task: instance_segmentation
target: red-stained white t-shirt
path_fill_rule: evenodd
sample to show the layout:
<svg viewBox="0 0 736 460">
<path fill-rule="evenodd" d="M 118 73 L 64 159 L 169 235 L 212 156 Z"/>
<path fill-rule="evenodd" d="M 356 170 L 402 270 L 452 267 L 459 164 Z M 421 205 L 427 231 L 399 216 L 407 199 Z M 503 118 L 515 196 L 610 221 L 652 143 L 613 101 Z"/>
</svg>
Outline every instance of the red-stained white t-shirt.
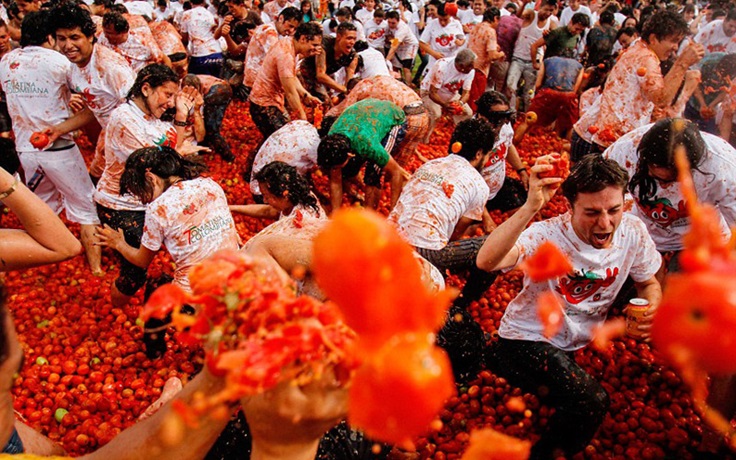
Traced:
<svg viewBox="0 0 736 460">
<path fill-rule="evenodd" d="M 437 88 L 439 98 L 446 102 L 458 97 L 460 89 L 468 92 L 471 88 L 475 73 L 473 69 L 469 73 L 465 74 L 457 70 L 454 57 L 440 59 L 429 65 L 429 71 L 422 81 L 420 90 L 424 93 L 428 93 L 431 87 Z"/>
<path fill-rule="evenodd" d="M 609 248 L 597 249 L 581 240 L 572 228 L 570 212 L 559 216 L 533 224 L 522 233 L 514 246 L 520 251 L 516 265 L 534 254 L 541 244 L 548 241 L 553 243 L 568 257 L 574 269 L 573 274 L 560 277 L 544 282 L 533 282 L 525 275 L 522 290 L 509 304 L 501 320 L 499 335 L 505 339 L 547 342 L 563 350 L 570 351 L 584 347 L 592 340 L 592 328 L 604 321 L 612 303 L 629 275 L 636 282 L 643 282 L 654 277 L 661 264 L 661 257 L 641 220 L 630 214 L 624 213 L 621 223 L 615 232 Z M 549 340 L 543 334 L 543 326 L 537 314 L 537 300 L 544 291 L 553 291 L 562 304 L 564 313 L 561 330 Z"/>
<path fill-rule="evenodd" d="M 300 174 L 304 175 L 317 165 L 317 149 L 320 142 L 320 138 L 316 128 L 306 120 L 295 120 L 288 123 L 269 136 L 257 152 L 253 163 L 250 187 L 253 194 L 262 194 L 255 176 L 262 168 L 274 161 L 280 161 L 295 167 Z"/>
<path fill-rule="evenodd" d="M 402 21 L 399 21 L 396 29 L 387 28 L 386 40 L 399 39 L 399 45 L 395 54 L 400 59 L 412 59 L 416 54 L 418 49 L 419 41 L 408 25 Z"/>
<path fill-rule="evenodd" d="M 719 212 L 721 230 L 725 240 L 731 235 L 729 227 L 736 225 L 736 150 L 724 140 L 712 134 L 701 132 L 706 148 L 706 154 L 697 169 L 692 170 L 693 182 L 699 200 L 714 205 Z M 682 239 L 690 228 L 690 220 L 679 182 L 665 183 L 657 183 L 656 195 L 645 201 L 638 200 L 638 193 L 633 194 L 635 205 L 630 212 L 643 220 L 659 251 L 675 251 L 684 249 Z M 636 171 L 639 157 L 637 150 L 642 137 L 654 125 L 646 125 L 623 136 L 603 153 L 604 157 L 613 159 L 628 171 L 631 178 Z"/>
<path fill-rule="evenodd" d="M 136 74 L 125 59 L 120 55 L 107 47 L 95 44 L 89 63 L 83 67 L 72 65 L 68 80 L 68 84 L 72 91 L 83 96 L 86 103 L 103 129 L 107 126 L 109 118 L 113 110 L 123 103 L 129 90 L 135 82 Z"/>
<path fill-rule="evenodd" d="M 723 28 L 724 19 L 717 19 L 703 26 L 695 36 L 694 41 L 704 47 L 707 54 L 718 52 L 732 53 L 736 52 L 736 35 L 730 37 L 725 34 Z"/>
<path fill-rule="evenodd" d="M 279 39 L 279 35 L 276 27 L 272 24 L 262 24 L 256 28 L 255 32 L 248 45 L 244 63 L 244 69 L 243 84 L 248 87 L 252 87 L 261 68 L 266 55 L 271 48 Z"/>
<path fill-rule="evenodd" d="M 489 159 L 482 169 L 481 173 L 485 181 L 489 188 L 489 199 L 492 199 L 498 193 L 504 182 L 506 175 L 506 164 L 505 162 L 508 151 L 512 146 L 514 131 L 510 123 L 506 123 L 501 129 L 493 147 L 492 153 Z"/>
<path fill-rule="evenodd" d="M 269 225 L 262 230 L 253 238 L 244 244 L 243 249 L 247 251 L 252 241 L 257 241 L 256 237 L 260 237 L 268 235 L 274 235 L 285 236 L 300 240 L 312 241 L 329 221 L 323 209 L 318 204 L 318 212 L 310 207 L 300 205 L 294 207 L 289 214 L 281 213 L 277 221 Z"/>
<path fill-rule="evenodd" d="M 182 42 L 181 36 L 173 25 L 169 22 L 165 20 L 161 21 L 153 22 L 150 25 L 151 33 L 161 49 L 162 52 L 168 56 L 177 53 L 188 53 Z"/>
<path fill-rule="evenodd" d="M 182 33 L 188 33 L 189 43 L 189 52 L 192 57 L 200 57 L 214 54 L 221 53 L 222 49 L 220 44 L 214 36 L 214 29 L 218 23 L 215 18 L 205 7 L 195 7 L 190 10 L 183 12 L 180 21 L 180 28 Z"/>
<path fill-rule="evenodd" d="M 201 177 L 174 183 L 147 207 L 143 235 L 140 243 L 149 250 L 156 251 L 165 246 L 176 265 L 173 283 L 186 290 L 190 291 L 188 272 L 193 266 L 220 250 L 237 250 L 239 239 L 224 191 L 216 182 L 209 178 Z"/>
<path fill-rule="evenodd" d="M 455 44 L 455 39 L 464 39 L 465 35 L 461 23 L 457 19 L 451 18 L 447 26 L 443 27 L 437 19 L 429 20 L 425 28 L 420 37 L 420 41 L 428 44 L 432 50 L 442 53 L 445 58 L 455 56 L 461 47 Z M 435 57 L 429 56 L 428 67 L 435 61 Z"/>
<path fill-rule="evenodd" d="M 379 25 L 371 15 L 371 18 L 363 23 L 364 25 L 364 31 L 368 44 L 372 47 L 381 51 L 383 51 L 386 40 L 386 36 L 388 29 L 388 22 L 383 19 Z"/>
<path fill-rule="evenodd" d="M 94 198 L 96 202 L 108 208 L 119 210 L 139 211 L 147 209 L 138 199 L 130 195 L 120 195 L 119 181 L 125 168 L 125 163 L 128 157 L 135 151 L 143 147 L 160 146 L 167 146 L 175 148 L 177 143 L 177 134 L 173 125 L 146 114 L 131 101 L 123 104 L 113 111 L 109 120 L 105 136 L 105 168 L 98 183 Z"/>
<path fill-rule="evenodd" d="M 482 220 L 483 209 L 489 197 L 489 190 L 480 173 L 464 158 L 455 154 L 451 154 L 446 157 L 431 160 L 420 167 L 407 182 L 396 205 L 389 216 L 389 220 L 394 223 L 403 237 L 413 246 L 426 249 L 439 250 L 447 245 L 461 216 L 478 221 Z"/>
<path fill-rule="evenodd" d="M 130 30 L 127 40 L 121 44 L 115 45 L 111 44 L 104 33 L 98 38 L 98 46 L 102 45 L 107 47 L 118 53 L 125 58 L 132 68 L 136 73 L 146 66 L 150 64 L 163 62 L 164 55 L 151 33 L 150 29 L 146 28 L 145 31 L 141 29 Z"/>
<path fill-rule="evenodd" d="M 0 62 L 0 83 L 4 92 L 16 139 L 16 149 L 21 152 L 38 151 L 29 141 L 33 132 L 44 130 L 64 121 L 70 117 L 68 106 L 70 95 L 67 81 L 72 65 L 63 55 L 53 50 L 35 46 L 28 47 L 13 50 L 7 53 Z M 64 135 L 63 139 L 71 140 L 71 135 Z"/>
</svg>

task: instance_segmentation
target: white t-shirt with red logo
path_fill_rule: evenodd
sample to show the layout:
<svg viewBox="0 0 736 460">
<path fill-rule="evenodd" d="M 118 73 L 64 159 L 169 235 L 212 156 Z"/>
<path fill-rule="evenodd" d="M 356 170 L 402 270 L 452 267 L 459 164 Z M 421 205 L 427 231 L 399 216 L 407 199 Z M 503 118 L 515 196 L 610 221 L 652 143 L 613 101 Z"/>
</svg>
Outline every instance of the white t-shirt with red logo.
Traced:
<svg viewBox="0 0 736 460">
<path fill-rule="evenodd" d="M 473 70 L 466 74 L 458 71 L 455 65 L 455 57 L 450 58 L 443 58 L 429 65 L 429 70 L 421 84 L 421 92 L 428 93 L 431 87 L 437 88 L 439 97 L 443 102 L 448 102 L 459 96 L 459 90 L 469 91 L 473 82 L 475 71 Z"/>
<path fill-rule="evenodd" d="M 383 51 L 385 45 L 386 35 L 388 31 L 388 23 L 384 20 L 378 25 L 372 16 L 370 19 L 364 22 L 364 31 L 368 45 L 378 50 Z"/>
<path fill-rule="evenodd" d="M 731 233 L 728 227 L 736 225 L 736 150 L 723 139 L 708 133 L 701 132 L 707 151 L 701 163 L 696 170 L 692 170 L 693 182 L 699 200 L 715 205 L 720 215 L 720 224 L 725 240 Z M 659 251 L 675 251 L 684 249 L 682 239 L 691 226 L 689 216 L 679 182 L 664 183 L 656 182 L 657 191 L 654 196 L 645 201 L 639 201 L 637 192 L 633 194 L 635 205 L 630 212 L 643 220 Z M 636 171 L 639 158 L 637 150 L 642 137 L 654 125 L 650 124 L 637 129 L 620 138 L 604 152 L 604 157 L 612 159 L 626 169 L 632 178 Z"/>
<path fill-rule="evenodd" d="M 420 37 L 420 41 L 429 44 L 432 50 L 442 53 L 446 58 L 455 56 L 461 48 L 455 44 L 455 39 L 464 39 L 465 35 L 461 23 L 457 19 L 451 18 L 447 26 L 443 27 L 437 19 L 429 20 L 425 28 Z M 435 57 L 429 56 L 428 67 L 435 61 Z"/>
<path fill-rule="evenodd" d="M 408 25 L 400 20 L 397 25 L 397 29 L 388 29 L 386 37 L 387 41 L 395 38 L 399 40 L 399 45 L 395 53 L 398 59 L 413 59 L 417 53 L 419 41 Z"/>
<path fill-rule="evenodd" d="M 112 112 L 107 127 L 105 137 L 105 168 L 98 183 L 94 198 L 97 203 L 110 209 L 129 211 L 141 211 L 147 209 L 138 199 L 130 195 L 120 195 L 119 183 L 128 157 L 135 151 L 143 147 L 160 146 L 167 146 L 175 148 L 177 143 L 177 134 L 173 125 L 146 114 L 132 102 L 130 101 L 121 105 Z"/>
<path fill-rule="evenodd" d="M 136 75 L 126 60 L 116 52 L 104 46 L 94 45 L 93 53 L 89 62 L 85 67 L 72 66 L 68 80 L 68 84 L 71 89 L 84 97 L 86 103 L 103 129 L 107 126 L 109 118 L 113 110 L 123 103 L 128 92 L 135 81 Z"/>
<path fill-rule="evenodd" d="M 5 94 L 9 112 L 11 116 L 16 140 L 16 147 L 19 152 L 38 151 L 29 141 L 33 132 L 42 131 L 66 120 L 70 115 L 68 108 L 70 92 L 66 81 L 73 65 L 64 56 L 56 51 L 36 46 L 29 46 L 9 51 L 0 62 L 0 83 Z M 71 135 L 65 135 L 62 139 L 71 140 Z"/>
<path fill-rule="evenodd" d="M 609 248 L 597 249 L 581 240 L 572 228 L 570 212 L 541 222 L 534 223 L 521 234 L 515 245 L 519 252 L 518 264 L 534 254 L 542 243 L 552 242 L 569 258 L 574 270 L 572 274 L 543 282 L 533 282 L 525 275 L 522 290 L 509 304 L 501 320 L 499 335 L 505 339 L 547 342 L 563 350 L 570 351 L 585 347 L 591 340 L 593 327 L 605 321 L 609 308 L 629 275 L 636 282 L 643 282 L 652 278 L 661 266 L 661 258 L 643 222 L 633 215 L 624 213 L 620 225 L 614 234 Z M 562 304 L 564 313 L 561 330 L 549 340 L 543 334 L 543 325 L 537 315 L 537 300 L 544 291 L 553 291 Z"/>
<path fill-rule="evenodd" d="M 320 142 L 320 138 L 316 128 L 306 120 L 295 120 L 288 123 L 269 136 L 257 152 L 252 166 L 252 178 L 250 184 L 251 192 L 255 195 L 261 194 L 259 186 L 255 176 L 262 168 L 274 161 L 281 161 L 296 168 L 299 173 L 304 175 L 317 165 L 317 150 Z"/>
<path fill-rule="evenodd" d="M 455 154 L 451 154 L 446 157 L 431 160 L 420 167 L 406 184 L 396 205 L 389 216 L 389 220 L 395 224 L 404 238 L 413 246 L 426 249 L 438 250 L 443 248 L 448 244 L 456 226 L 462 216 L 474 220 L 481 221 L 484 207 L 488 199 L 488 188 L 479 172 L 464 158 Z"/>
<path fill-rule="evenodd" d="M 215 18 L 205 7 L 195 7 L 190 10 L 183 12 L 180 21 L 180 28 L 182 33 L 187 33 L 189 41 L 188 48 L 189 52 L 192 57 L 201 57 L 221 53 L 222 49 L 220 44 L 214 36 L 214 29 L 218 23 Z"/>
<path fill-rule="evenodd" d="M 181 181 L 172 185 L 151 203 L 147 206 L 144 229 L 141 244 L 149 250 L 156 251 L 165 246 L 176 265 L 173 283 L 188 291 L 190 289 L 187 275 L 191 267 L 220 250 L 237 250 L 239 239 L 233 218 L 230 212 L 225 194 L 221 187 L 212 178 L 199 178 Z"/>
<path fill-rule="evenodd" d="M 489 199 L 492 199 L 498 193 L 504 182 L 506 175 L 506 166 L 505 161 L 508 151 L 512 145 L 514 132 L 510 123 L 506 123 L 502 127 L 496 140 L 490 158 L 484 166 L 481 173 L 490 191 Z"/>
<path fill-rule="evenodd" d="M 707 54 L 718 52 L 724 52 L 731 53 L 736 52 L 736 35 L 730 37 L 725 34 L 723 28 L 724 19 L 717 19 L 703 26 L 695 36 L 694 41 L 704 47 Z"/>
</svg>

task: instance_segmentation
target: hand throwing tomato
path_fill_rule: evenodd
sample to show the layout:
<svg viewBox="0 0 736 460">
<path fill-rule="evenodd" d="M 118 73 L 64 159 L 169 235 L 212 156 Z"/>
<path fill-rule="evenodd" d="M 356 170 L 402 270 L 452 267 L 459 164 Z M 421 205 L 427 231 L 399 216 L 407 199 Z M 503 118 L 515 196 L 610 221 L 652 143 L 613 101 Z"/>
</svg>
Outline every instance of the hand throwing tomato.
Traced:
<svg viewBox="0 0 736 460">
<path fill-rule="evenodd" d="M 50 140 L 48 135 L 44 132 L 34 132 L 30 138 L 30 142 L 33 147 L 40 150 L 44 148 L 48 145 Z"/>
<path fill-rule="evenodd" d="M 568 159 L 558 154 L 552 154 L 551 158 L 542 160 L 539 164 L 549 164 L 553 166 L 553 169 L 549 171 L 544 171 L 539 173 L 539 178 L 556 177 L 565 177 L 565 176 L 569 170 L 569 163 Z"/>
</svg>

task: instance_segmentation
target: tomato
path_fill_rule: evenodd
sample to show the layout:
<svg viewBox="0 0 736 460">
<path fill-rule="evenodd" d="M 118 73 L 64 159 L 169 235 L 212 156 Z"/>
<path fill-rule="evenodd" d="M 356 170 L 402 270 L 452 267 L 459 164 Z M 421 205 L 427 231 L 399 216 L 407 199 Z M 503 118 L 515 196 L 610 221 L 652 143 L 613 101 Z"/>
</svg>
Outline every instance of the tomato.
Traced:
<svg viewBox="0 0 736 460">
<path fill-rule="evenodd" d="M 537 302 L 538 302 L 537 314 L 544 328 L 542 333 L 545 337 L 550 338 L 557 334 L 562 326 L 562 321 L 564 316 L 561 302 L 553 292 L 549 291 L 544 291 L 539 297 Z"/>
<path fill-rule="evenodd" d="M 567 158 L 556 153 L 552 154 L 550 159 L 546 158 L 536 160 L 542 164 L 549 164 L 553 166 L 552 170 L 540 172 L 539 175 L 540 178 L 555 177 L 562 177 L 564 178 L 569 170 L 569 162 Z"/>
<path fill-rule="evenodd" d="M 540 245 L 536 252 L 530 257 L 525 260 L 520 266 L 530 278 L 534 282 L 540 282 L 556 278 L 572 272 L 573 268 L 571 263 L 565 254 L 563 254 L 555 244 L 548 240 Z"/>
<path fill-rule="evenodd" d="M 44 132 L 33 132 L 30 138 L 30 142 L 34 148 L 40 150 L 44 148 L 48 145 L 50 140 L 48 135 Z"/>
<path fill-rule="evenodd" d="M 526 113 L 526 115 L 525 119 L 527 123 L 532 124 L 536 123 L 538 117 L 536 113 L 532 111 L 530 111 Z"/>
<path fill-rule="evenodd" d="M 526 460 L 530 456 L 531 441 L 522 440 L 503 434 L 489 428 L 473 431 L 470 435 L 470 444 L 464 455 L 462 456 L 462 460 Z"/>
<path fill-rule="evenodd" d="M 354 376 L 350 390 L 350 405 L 348 418 L 351 424 L 365 431 L 368 436 L 390 443 L 405 444 L 429 428 L 430 423 L 436 417 L 445 401 L 454 394 L 454 384 L 449 360 L 444 350 L 432 345 L 427 334 L 409 334 L 395 336 L 367 360 Z"/>
<path fill-rule="evenodd" d="M 636 73 L 639 77 L 643 77 L 647 74 L 647 70 L 646 68 L 642 66 L 637 69 Z"/>
<path fill-rule="evenodd" d="M 588 132 L 593 135 L 594 135 L 598 132 L 599 128 L 597 126 L 593 125 L 591 125 L 590 127 L 589 125 Z"/>
<path fill-rule="evenodd" d="M 175 309 L 180 307 L 186 303 L 188 296 L 179 286 L 172 284 L 166 284 L 156 289 L 149 299 L 141 315 L 141 319 L 145 321 L 151 318 L 163 319 Z"/>
<path fill-rule="evenodd" d="M 457 141 L 452 144 L 451 149 L 452 153 L 459 153 L 462 149 L 462 143 L 458 141 Z"/>
<path fill-rule="evenodd" d="M 344 209 L 337 212 L 314 241 L 312 270 L 318 283 L 328 297 L 338 305 L 343 313 L 346 323 L 358 333 L 361 345 L 370 348 L 380 347 L 396 333 L 409 332 L 434 332 L 442 324 L 445 310 L 453 293 L 447 290 L 437 294 L 430 293 L 421 281 L 421 269 L 410 246 L 402 239 L 391 224 L 383 217 L 371 211 L 362 211 L 354 209 Z"/>
<path fill-rule="evenodd" d="M 686 354 L 693 363 L 702 370 L 716 374 L 730 374 L 736 372 L 736 361 L 733 357 L 736 352 L 736 285 L 732 275 L 710 272 L 699 272 L 671 275 L 668 280 L 660 306 L 654 318 L 651 334 L 654 345 L 672 359 L 679 360 L 678 354 Z"/>
</svg>

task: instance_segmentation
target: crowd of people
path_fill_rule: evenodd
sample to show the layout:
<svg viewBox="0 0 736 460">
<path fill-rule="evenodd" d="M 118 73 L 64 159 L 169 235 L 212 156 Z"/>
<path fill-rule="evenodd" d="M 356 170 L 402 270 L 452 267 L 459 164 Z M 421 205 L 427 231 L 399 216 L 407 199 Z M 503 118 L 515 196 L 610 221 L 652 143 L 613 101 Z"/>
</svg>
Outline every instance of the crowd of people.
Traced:
<svg viewBox="0 0 736 460">
<path fill-rule="evenodd" d="M 569 352 L 585 347 L 611 308 L 635 296 L 648 300 L 649 308 L 639 327 L 646 338 L 669 272 L 680 270 L 677 255 L 690 222 L 675 170 L 675 152 L 685 150 L 699 199 L 717 206 L 725 239 L 736 222 L 736 155 L 732 130 L 736 117 L 736 8 L 730 2 L 578 0 L 509 0 L 332 0 L 326 1 L 176 0 L 92 0 L 3 0 L 0 13 L 0 201 L 18 216 L 26 232 L 2 230 L 2 271 L 65 260 L 84 251 L 92 275 L 103 275 L 101 249 L 110 247 L 119 257 L 120 272 L 111 289 L 111 304 L 124 307 L 148 282 L 146 267 L 164 246 L 176 264 L 173 283 L 188 291 L 188 269 L 221 249 L 238 249 L 257 256 L 287 279 L 298 265 L 308 269 L 298 286 L 311 296 L 324 297 L 310 275 L 312 240 L 354 187 L 365 187 L 364 206 L 377 210 L 382 194 L 389 194 L 389 220 L 414 249 L 431 288 L 442 290 L 447 273 L 467 274 L 467 282 L 450 310 L 461 315 L 480 346 L 471 354 L 457 352 L 461 344 L 443 339 L 458 380 L 472 378 L 483 365 L 528 392 L 544 387 L 554 413 L 532 450 L 532 459 L 579 453 L 593 437 L 608 409 L 608 396 L 602 386 L 575 363 Z M 277 388 L 277 397 L 243 401 L 253 437 L 255 458 L 314 458 L 321 436 L 344 414 L 344 395 L 318 382 L 299 396 L 312 402 L 293 409 L 300 416 L 288 421 L 274 400 L 293 397 L 294 388 Z M 554 243 L 571 259 L 573 273 L 540 283 L 525 277 L 522 290 L 505 311 L 496 339 L 490 345 L 465 310 L 490 287 L 499 272 L 517 267 L 547 240 Z M 544 155 L 533 165 L 523 164 L 516 147 L 531 129 L 554 130 L 563 140 L 572 167 L 568 179 L 549 176 L 557 157 Z M 228 204 L 223 188 L 208 177 L 198 155 L 212 151 L 228 163 L 241 158 L 253 202 Z M 255 152 L 234 151 L 220 132 L 226 109 L 234 98 L 248 104 L 249 116 L 263 138 Z M 90 457 L 116 457 L 115 448 L 161 453 L 156 439 L 170 406 L 163 408 Z M 165 458 L 202 458 L 225 426 L 215 422 L 189 429 L 190 446 L 168 450 Z M 561 331 L 549 338 L 535 312 L 537 299 L 547 290 L 556 294 L 565 312 Z M 12 428 L 12 404 L 3 406 L 0 442 L 10 454 L 36 444 L 27 430 Z M 11 320 L 3 320 L 3 395 L 5 399 L 19 351 Z M 446 156 L 427 161 L 416 147 L 431 140 L 442 118 L 454 126 Z M 715 376 L 711 402 L 729 416 L 736 412 L 734 377 Z M 277 221 L 246 242 L 237 234 L 232 212 Z M 166 350 L 166 323 L 152 321 L 145 324 L 147 354 L 154 359 Z M 569 211 L 555 218 L 531 223 L 557 190 L 567 199 Z M 223 382 L 205 371 L 174 397 L 188 399 L 198 390 L 215 388 Z M 95 147 L 94 159 L 86 165 L 73 134 L 82 129 Z M 718 434 L 706 432 L 700 450 L 717 455 L 724 447 Z M 314 189 L 309 175 L 318 170 L 329 178 L 328 197 Z M 340 424 L 332 438 L 364 442 L 363 438 Z M 57 216 L 61 211 L 81 228 L 78 242 Z M 510 213 L 502 224 L 490 218 L 494 209 Z M 417 157 L 422 165 L 411 173 L 406 166 Z M 481 226 L 483 236 L 469 236 L 473 225 Z M 331 455 L 323 441 L 319 455 Z"/>
</svg>

